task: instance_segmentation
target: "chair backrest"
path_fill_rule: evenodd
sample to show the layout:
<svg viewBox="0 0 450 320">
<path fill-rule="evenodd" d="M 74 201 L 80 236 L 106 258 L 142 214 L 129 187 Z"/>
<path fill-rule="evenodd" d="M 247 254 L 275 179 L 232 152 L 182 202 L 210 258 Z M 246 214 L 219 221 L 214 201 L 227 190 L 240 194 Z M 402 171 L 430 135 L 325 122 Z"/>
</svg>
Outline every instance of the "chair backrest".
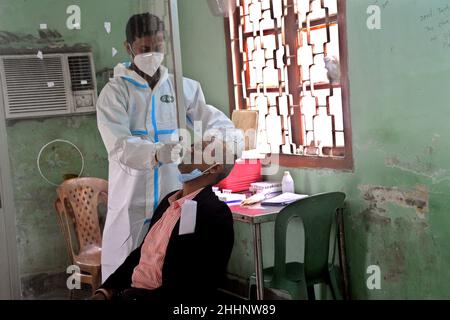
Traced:
<svg viewBox="0 0 450 320">
<path fill-rule="evenodd" d="M 255 149 L 257 144 L 258 116 L 258 111 L 252 110 L 235 110 L 232 114 L 232 121 L 236 128 L 243 131 L 245 141 L 244 150 L 248 150 Z"/>
<path fill-rule="evenodd" d="M 98 206 L 101 202 L 107 204 L 108 181 L 97 178 L 75 178 L 63 182 L 57 189 L 58 199 L 55 204 L 55 206 L 60 217 L 60 222 L 67 244 L 70 248 L 73 257 L 73 247 L 68 223 L 69 219 L 73 221 L 78 242 L 79 251 L 83 251 L 84 248 L 95 246 L 101 247 L 102 236 L 100 229 L 98 213 Z"/>
<path fill-rule="evenodd" d="M 275 254 L 274 269 L 275 277 L 285 278 L 285 274 L 287 229 L 289 223 L 293 218 L 297 217 L 302 220 L 304 229 L 304 241 L 305 245 L 304 258 L 304 267 L 306 279 L 312 280 L 322 278 L 328 270 L 331 228 L 335 219 L 336 210 L 343 207 L 345 198 L 345 194 L 340 192 L 333 192 L 315 195 L 307 198 L 302 199 L 285 207 L 277 216 L 275 224 Z"/>
</svg>

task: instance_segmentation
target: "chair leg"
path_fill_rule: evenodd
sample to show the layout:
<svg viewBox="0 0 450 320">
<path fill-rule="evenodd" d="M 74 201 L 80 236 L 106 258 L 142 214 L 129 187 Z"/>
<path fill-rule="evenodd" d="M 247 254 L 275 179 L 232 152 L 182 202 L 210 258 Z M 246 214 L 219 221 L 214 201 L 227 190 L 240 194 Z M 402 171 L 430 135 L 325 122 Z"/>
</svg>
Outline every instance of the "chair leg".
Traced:
<svg viewBox="0 0 450 320">
<path fill-rule="evenodd" d="M 249 301 L 255 300 L 256 296 L 255 292 L 256 290 L 256 285 L 250 282 L 248 288 L 248 300 L 251 300 Z"/>
<path fill-rule="evenodd" d="M 98 274 L 96 274 L 92 276 L 92 281 L 91 285 L 92 295 L 94 295 L 96 290 L 100 287 L 101 283 L 100 282 L 100 277 L 99 279 Z"/>
<path fill-rule="evenodd" d="M 69 300 L 73 300 L 73 294 L 74 290 L 73 289 L 69 289 Z"/>
<path fill-rule="evenodd" d="M 316 300 L 314 288 L 314 285 L 312 285 L 307 287 L 308 299 L 311 300 Z"/>
<path fill-rule="evenodd" d="M 101 271 L 100 267 L 92 274 L 93 280 L 92 278 L 93 284 L 94 288 L 95 287 L 93 291 L 97 290 L 101 285 Z"/>
<path fill-rule="evenodd" d="M 248 300 L 256 300 L 256 281 L 251 275 L 248 280 Z"/>
<path fill-rule="evenodd" d="M 329 273 L 329 280 L 331 292 L 334 300 L 343 300 L 343 298 L 338 281 L 338 277 L 337 272 L 335 268 L 333 268 Z"/>
<path fill-rule="evenodd" d="M 287 291 L 290 295 L 292 300 L 308 300 L 308 291 L 305 282 L 301 283 L 295 283 L 283 284 L 283 289 Z"/>
<path fill-rule="evenodd" d="M 337 298 L 336 289 L 333 284 L 332 285 L 330 280 L 330 289 L 332 296 L 333 300 L 338 300 Z"/>
</svg>

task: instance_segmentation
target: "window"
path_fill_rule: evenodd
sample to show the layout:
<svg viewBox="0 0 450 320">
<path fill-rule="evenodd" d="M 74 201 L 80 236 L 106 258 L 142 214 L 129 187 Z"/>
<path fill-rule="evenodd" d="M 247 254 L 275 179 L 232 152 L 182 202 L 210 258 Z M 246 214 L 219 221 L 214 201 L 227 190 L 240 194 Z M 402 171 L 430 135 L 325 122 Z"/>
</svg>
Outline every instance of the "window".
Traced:
<svg viewBox="0 0 450 320">
<path fill-rule="evenodd" d="M 237 0 L 238 7 L 233 16 L 226 20 L 227 40 L 230 60 L 230 93 L 234 100 L 233 109 L 259 110 L 257 147 L 260 152 L 280 154 L 280 165 L 292 167 L 320 167 L 340 169 L 352 169 L 351 127 L 348 100 L 347 53 L 345 23 L 345 0 Z"/>
</svg>

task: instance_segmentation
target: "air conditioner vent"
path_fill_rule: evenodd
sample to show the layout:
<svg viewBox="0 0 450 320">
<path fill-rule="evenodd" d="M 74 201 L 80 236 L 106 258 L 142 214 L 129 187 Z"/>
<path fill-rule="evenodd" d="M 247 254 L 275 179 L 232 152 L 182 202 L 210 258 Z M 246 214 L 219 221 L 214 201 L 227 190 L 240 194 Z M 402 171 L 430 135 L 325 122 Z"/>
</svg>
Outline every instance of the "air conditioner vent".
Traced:
<svg viewBox="0 0 450 320">
<path fill-rule="evenodd" d="M 95 112 L 95 106 L 97 98 L 97 87 L 92 52 L 68 52 L 58 53 L 43 53 L 42 57 L 32 54 L 0 55 L 0 93 L 4 98 L 0 97 L 0 109 L 4 104 L 4 111 L 6 119 L 32 118 Z"/>
<path fill-rule="evenodd" d="M 8 101 L 9 112 L 11 115 L 25 113 L 67 112 L 67 96 L 63 71 L 61 57 L 56 57 L 40 59 L 35 57 L 27 58 L 3 58 L 4 77 L 6 85 L 6 97 Z"/>
<path fill-rule="evenodd" d="M 92 76 L 92 70 L 90 57 L 85 55 L 83 56 L 70 56 L 68 57 L 71 79 L 72 89 L 75 93 L 77 91 L 90 90 L 94 89 L 94 86 Z"/>
</svg>

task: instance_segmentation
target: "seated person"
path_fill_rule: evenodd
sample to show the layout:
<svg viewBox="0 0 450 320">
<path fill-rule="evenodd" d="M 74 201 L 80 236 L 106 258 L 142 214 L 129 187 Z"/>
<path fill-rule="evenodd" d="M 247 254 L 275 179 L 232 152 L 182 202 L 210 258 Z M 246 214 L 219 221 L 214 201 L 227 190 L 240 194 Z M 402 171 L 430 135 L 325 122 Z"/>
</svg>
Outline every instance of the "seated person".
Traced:
<svg viewBox="0 0 450 320">
<path fill-rule="evenodd" d="M 140 247 L 133 251 L 119 268 L 105 281 L 92 298 L 96 300 L 110 299 L 127 300 L 149 300 L 158 301 L 177 299 L 209 300 L 214 298 L 221 283 L 226 278 L 226 269 L 234 242 L 233 219 L 229 207 L 223 202 L 219 200 L 212 190 L 212 186 L 226 177 L 231 171 L 234 165 L 234 155 L 230 165 L 223 161 L 217 161 L 218 157 L 214 158 L 213 163 L 204 160 L 208 144 L 204 143 L 199 147 L 191 150 L 179 166 L 183 188 L 166 196 L 160 203 L 153 216 L 148 233 Z M 193 200 L 197 202 L 195 233 L 179 235 L 181 211 L 185 200 Z M 200 164 L 193 164 L 194 159 L 202 159 Z M 224 146 L 224 154 L 228 152 Z"/>
</svg>

